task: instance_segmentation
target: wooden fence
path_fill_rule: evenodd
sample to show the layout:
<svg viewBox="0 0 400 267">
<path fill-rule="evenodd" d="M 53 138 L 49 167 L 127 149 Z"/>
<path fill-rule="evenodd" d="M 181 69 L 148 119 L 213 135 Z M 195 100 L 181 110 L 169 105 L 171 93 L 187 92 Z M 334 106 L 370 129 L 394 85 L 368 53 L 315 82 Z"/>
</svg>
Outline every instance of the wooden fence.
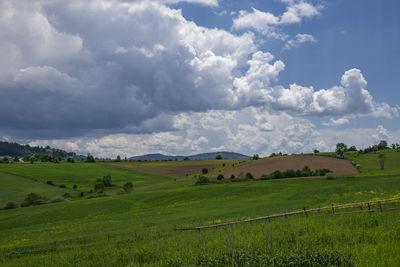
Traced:
<svg viewBox="0 0 400 267">
<path fill-rule="evenodd" d="M 175 231 L 186 231 L 195 230 L 199 231 L 204 229 L 213 228 L 230 225 L 251 222 L 262 220 L 271 219 L 282 217 L 288 218 L 290 216 L 303 214 L 307 215 L 312 212 L 320 212 L 326 210 L 332 211 L 332 214 L 343 214 L 359 212 L 372 212 L 377 211 L 370 208 L 373 203 L 378 205 L 378 211 L 383 212 L 382 202 L 387 202 L 396 201 L 400 200 L 400 198 L 390 198 L 392 199 L 387 199 L 372 201 L 365 202 L 353 203 L 338 205 L 334 206 L 333 204 L 330 206 L 311 209 L 304 209 L 300 211 L 289 212 L 281 214 L 272 215 L 243 220 L 234 221 L 209 225 L 193 227 L 182 228 L 178 228 L 177 229 L 175 225 Z M 356 206 L 360 207 L 360 211 L 342 212 L 337 212 L 339 208 L 354 207 Z M 366 206 L 364 210 L 363 206 Z"/>
</svg>

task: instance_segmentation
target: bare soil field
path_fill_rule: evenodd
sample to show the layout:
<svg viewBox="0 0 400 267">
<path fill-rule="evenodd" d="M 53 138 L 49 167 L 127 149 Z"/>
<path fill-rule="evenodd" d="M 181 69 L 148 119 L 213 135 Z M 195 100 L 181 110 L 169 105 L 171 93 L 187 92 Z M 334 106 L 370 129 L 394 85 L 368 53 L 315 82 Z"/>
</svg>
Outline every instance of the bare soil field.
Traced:
<svg viewBox="0 0 400 267">
<path fill-rule="evenodd" d="M 269 174 L 277 170 L 283 171 L 288 169 L 292 169 L 296 170 L 301 169 L 306 166 L 313 170 L 327 168 L 331 170 L 336 174 L 347 174 L 358 173 L 358 170 L 347 160 L 345 160 L 327 157 L 313 156 L 287 156 L 283 157 L 277 157 L 262 159 L 258 160 L 242 166 L 221 172 L 212 176 L 216 177 L 218 174 L 222 174 L 226 177 L 230 177 L 233 173 L 237 178 L 241 173 L 244 175 L 249 171 L 254 177 L 258 178 L 265 174 Z"/>
<path fill-rule="evenodd" d="M 128 170 L 132 170 L 144 173 L 162 176 L 165 177 L 183 177 L 187 174 L 191 175 L 194 174 L 201 174 L 203 168 L 208 168 L 210 171 L 215 168 L 220 168 L 222 164 L 217 164 L 195 165 L 177 166 L 159 167 L 155 167 L 151 168 L 147 167 L 140 168 L 139 166 L 135 167 L 129 164 L 119 163 L 102 163 L 105 165 Z"/>
</svg>

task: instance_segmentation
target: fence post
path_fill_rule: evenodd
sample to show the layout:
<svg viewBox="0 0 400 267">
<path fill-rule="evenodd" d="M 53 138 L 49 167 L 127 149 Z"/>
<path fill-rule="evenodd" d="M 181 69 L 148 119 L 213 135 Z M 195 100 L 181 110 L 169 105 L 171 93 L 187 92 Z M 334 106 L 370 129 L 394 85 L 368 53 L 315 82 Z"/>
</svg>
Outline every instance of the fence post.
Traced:
<svg viewBox="0 0 400 267">
<path fill-rule="evenodd" d="M 370 210 L 370 203 L 368 201 L 368 210 Z"/>
<path fill-rule="evenodd" d="M 381 203 L 381 201 L 378 202 L 379 207 L 379 211 L 382 212 L 383 211 Z"/>
<path fill-rule="evenodd" d="M 335 214 L 334 205 L 332 203 L 332 213 Z"/>
<path fill-rule="evenodd" d="M 307 211 L 306 213 L 306 208 L 304 207 L 303 209 L 306 216 L 308 216 Z"/>
</svg>

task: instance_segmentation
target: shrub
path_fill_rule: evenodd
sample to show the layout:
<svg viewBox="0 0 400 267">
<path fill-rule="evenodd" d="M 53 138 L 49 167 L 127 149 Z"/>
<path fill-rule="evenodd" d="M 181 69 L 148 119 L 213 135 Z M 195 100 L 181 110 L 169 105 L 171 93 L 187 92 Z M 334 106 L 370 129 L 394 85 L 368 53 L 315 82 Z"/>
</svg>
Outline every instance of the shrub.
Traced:
<svg viewBox="0 0 400 267">
<path fill-rule="evenodd" d="M 218 154 L 219 155 L 216 155 L 215 159 L 218 160 L 222 160 L 223 159 L 222 155 Z"/>
<path fill-rule="evenodd" d="M 203 168 L 202 170 L 202 174 L 207 174 L 208 172 L 208 168 Z"/>
<path fill-rule="evenodd" d="M 102 181 L 105 187 L 110 187 L 114 186 L 112 184 L 111 176 L 109 175 L 107 175 L 103 177 Z"/>
<path fill-rule="evenodd" d="M 329 180 L 333 180 L 335 177 L 334 173 L 330 172 L 328 173 L 326 173 L 325 177 Z"/>
<path fill-rule="evenodd" d="M 230 179 L 235 179 L 235 175 L 233 173 L 230 177 Z"/>
<path fill-rule="evenodd" d="M 132 192 L 133 188 L 133 186 L 132 182 L 128 182 L 124 184 L 123 188 L 126 193 L 128 193 Z"/>
<path fill-rule="evenodd" d="M 310 168 L 307 166 L 305 166 L 302 170 L 302 176 L 304 177 L 311 176 L 312 172 Z"/>
<path fill-rule="evenodd" d="M 73 189 L 77 189 L 78 187 L 75 183 L 73 186 Z"/>
<path fill-rule="evenodd" d="M 39 205 L 44 204 L 48 201 L 43 197 L 41 197 L 35 193 L 30 193 L 24 200 L 21 204 L 21 207 L 25 207 L 33 205 Z"/>
<path fill-rule="evenodd" d="M 220 173 L 217 177 L 218 178 L 216 179 L 220 181 L 224 179 L 224 176 L 221 174 Z"/>
<path fill-rule="evenodd" d="M 103 193 L 104 191 L 104 184 L 102 183 L 96 183 L 95 188 L 94 188 L 97 193 Z"/>
<path fill-rule="evenodd" d="M 54 186 L 54 183 L 51 181 L 46 181 L 47 184 L 50 185 Z"/>
<path fill-rule="evenodd" d="M 199 176 L 198 181 L 197 179 L 196 184 L 205 184 L 210 183 L 209 179 L 207 177 L 203 176 Z"/>
<path fill-rule="evenodd" d="M 258 154 L 254 154 L 252 158 L 254 160 L 258 160 L 259 159 L 259 155 Z"/>
<path fill-rule="evenodd" d="M 3 209 L 13 209 L 18 207 L 18 205 L 14 202 L 7 202 L 7 203 L 4 207 Z"/>
<path fill-rule="evenodd" d="M 246 174 L 245 178 L 248 179 L 254 179 L 254 176 L 249 172 L 247 173 Z"/>
<path fill-rule="evenodd" d="M 66 185 L 64 184 L 59 185 L 60 188 L 66 188 Z"/>
</svg>

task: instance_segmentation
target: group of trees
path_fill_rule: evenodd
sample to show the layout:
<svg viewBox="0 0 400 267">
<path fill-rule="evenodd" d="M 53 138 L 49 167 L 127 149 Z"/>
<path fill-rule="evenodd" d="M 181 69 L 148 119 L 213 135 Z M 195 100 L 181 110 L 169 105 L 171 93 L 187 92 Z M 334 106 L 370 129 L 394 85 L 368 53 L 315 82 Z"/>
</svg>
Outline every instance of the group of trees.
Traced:
<svg viewBox="0 0 400 267">
<path fill-rule="evenodd" d="M 346 144 L 342 143 L 340 143 L 336 144 L 336 154 L 338 158 L 344 158 L 344 153 L 350 151 L 357 151 L 362 154 L 365 153 L 375 152 L 387 149 L 390 149 L 386 140 L 381 140 L 378 144 L 370 146 L 364 149 L 357 150 L 356 146 L 351 146 L 349 149 Z M 391 145 L 391 148 L 399 152 L 400 150 L 400 145 L 397 143 Z"/>
<path fill-rule="evenodd" d="M 16 143 L 4 142 L 0 142 L 0 155 L 7 155 L 13 157 L 22 157 L 29 154 L 31 155 L 36 154 L 47 154 L 53 157 L 62 157 L 60 158 L 75 157 L 77 153 L 71 152 L 67 152 L 63 150 L 59 149 L 52 148 L 48 146 L 44 147 L 40 147 L 36 146 L 31 147 L 30 145 L 21 145 Z"/>
<path fill-rule="evenodd" d="M 115 186 L 112 183 L 112 179 L 110 175 L 106 175 L 102 177 L 104 178 L 98 178 L 96 181 L 96 183 L 94 189 L 98 194 L 103 194 L 106 187 L 111 187 Z M 129 193 L 132 192 L 133 188 L 133 186 L 132 182 L 126 182 L 123 186 L 123 191 L 124 189 L 125 193 Z"/>
<path fill-rule="evenodd" d="M 296 170 L 290 169 L 283 171 L 277 170 L 270 174 L 261 176 L 261 179 L 265 180 L 274 179 L 288 178 L 299 177 L 321 176 L 325 176 L 328 172 L 329 173 L 333 172 L 331 170 L 327 168 L 312 170 L 307 166 L 306 166 L 301 170 Z"/>
</svg>

